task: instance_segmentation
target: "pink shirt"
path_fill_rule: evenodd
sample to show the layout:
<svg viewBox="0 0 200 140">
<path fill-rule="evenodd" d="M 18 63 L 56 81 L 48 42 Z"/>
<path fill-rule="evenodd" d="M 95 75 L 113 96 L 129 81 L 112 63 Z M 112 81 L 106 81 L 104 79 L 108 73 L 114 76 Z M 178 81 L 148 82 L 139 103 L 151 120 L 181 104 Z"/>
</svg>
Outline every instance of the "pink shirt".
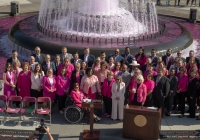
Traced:
<svg viewBox="0 0 200 140">
<path fill-rule="evenodd" d="M 135 57 L 137 61 L 140 65 L 140 67 L 146 64 L 146 60 L 147 58 L 144 54 L 144 56 L 139 58 L 139 59 L 138 61 L 139 54 L 136 54 Z"/>
<path fill-rule="evenodd" d="M 105 79 L 104 80 L 102 87 L 101 86 L 102 91 L 102 95 L 107 97 L 110 98 L 112 97 L 112 92 L 111 89 L 112 91 L 112 86 L 115 81 L 114 77 L 112 80 L 111 79 L 109 86 L 108 83 L 108 79 L 107 78 Z"/>
<path fill-rule="evenodd" d="M 102 82 L 100 83 L 104 82 L 104 79 L 107 78 L 107 73 L 110 71 L 106 69 L 103 73 L 101 69 L 100 68 L 97 72 L 97 75 L 99 82 Z"/>
<path fill-rule="evenodd" d="M 94 65 L 93 63 L 92 67 L 94 71 L 94 75 L 98 76 L 97 75 L 97 73 L 100 68 L 100 64 L 95 66 Z"/>
<path fill-rule="evenodd" d="M 93 75 L 90 77 L 89 77 L 86 75 L 84 75 L 81 80 L 80 89 L 86 94 L 88 94 L 89 89 L 91 86 L 91 90 L 92 94 L 97 92 L 101 92 L 100 86 L 97 76 Z"/>
<path fill-rule="evenodd" d="M 57 76 L 56 80 L 57 88 L 57 92 L 56 93 L 61 96 L 66 95 L 64 94 L 68 94 L 63 91 L 65 90 L 69 90 L 70 86 L 70 81 L 68 76 L 66 74 L 66 77 L 64 77 L 60 75 L 58 76 Z"/>
<path fill-rule="evenodd" d="M 145 86 L 146 84 L 147 93 L 152 90 L 154 89 L 155 85 L 154 81 L 150 80 L 146 80 L 144 83 Z"/>
<path fill-rule="evenodd" d="M 182 74 L 184 75 L 180 76 L 180 71 L 178 74 L 177 72 L 178 84 L 177 90 L 178 88 L 178 90 L 181 89 L 180 92 L 186 92 L 187 90 L 188 77 L 187 74 Z"/>
<path fill-rule="evenodd" d="M 69 78 L 71 78 L 72 72 L 74 69 L 74 68 L 73 64 L 68 64 L 68 66 L 66 68 L 66 74 L 67 74 Z M 56 74 L 60 75 L 61 69 L 66 66 L 63 64 L 61 64 L 58 69 L 58 73 Z"/>
<path fill-rule="evenodd" d="M 76 72 L 76 82 L 77 80 L 80 86 L 80 81 L 81 83 L 80 78 L 80 72 Z"/>
<path fill-rule="evenodd" d="M 157 74 L 157 72 L 153 70 L 152 69 L 151 74 L 154 76 L 158 75 Z M 149 72 L 149 70 L 148 70 L 144 72 L 143 76 L 146 77 L 146 76 Z"/>
</svg>

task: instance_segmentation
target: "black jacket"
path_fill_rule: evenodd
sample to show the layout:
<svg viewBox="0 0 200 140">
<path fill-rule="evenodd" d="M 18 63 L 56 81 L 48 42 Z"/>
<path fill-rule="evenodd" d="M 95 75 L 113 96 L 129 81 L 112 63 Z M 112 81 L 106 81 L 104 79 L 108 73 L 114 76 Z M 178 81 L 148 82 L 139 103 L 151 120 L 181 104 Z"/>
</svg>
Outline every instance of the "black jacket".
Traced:
<svg viewBox="0 0 200 140">
<path fill-rule="evenodd" d="M 42 65 L 42 70 L 43 70 L 45 75 L 46 75 L 48 68 L 48 67 L 47 65 L 45 61 Z M 54 69 L 53 70 L 53 74 L 56 75 L 56 68 L 54 62 L 50 62 L 50 68 Z"/>
<path fill-rule="evenodd" d="M 12 65 L 13 61 L 12 57 L 7 59 L 7 63 L 11 63 Z M 23 61 L 21 59 L 17 58 L 17 61 L 18 59 L 22 67 L 23 64 Z"/>
<path fill-rule="evenodd" d="M 166 97 L 168 94 L 170 90 L 170 82 L 168 78 L 164 76 L 163 75 L 157 85 L 155 85 L 155 87 L 153 91 L 153 96 L 157 99 L 161 99 L 164 95 Z M 155 78 L 155 82 L 157 78 L 157 77 L 158 76 L 153 77 Z"/>
<path fill-rule="evenodd" d="M 194 98 L 196 98 L 198 93 L 197 94 L 198 84 L 198 80 L 199 79 L 195 78 L 194 79 L 188 82 L 188 91 L 187 92 L 188 96 L 190 96 Z"/>
<path fill-rule="evenodd" d="M 70 90 L 74 89 L 73 88 L 74 83 L 77 83 L 76 78 L 76 70 L 73 70 L 72 72 L 70 86 Z M 84 71 L 81 70 L 80 73 L 80 82 L 81 80 L 84 75 Z"/>
<path fill-rule="evenodd" d="M 173 76 L 170 82 L 170 91 L 174 91 L 173 92 L 171 95 L 171 96 L 175 96 L 176 94 L 178 83 L 178 78 L 175 76 Z M 167 78 L 170 79 L 170 75 L 168 75 Z"/>
<path fill-rule="evenodd" d="M 166 66 L 166 62 L 167 56 L 165 55 L 166 56 L 162 56 L 162 60 L 165 64 L 168 71 L 170 67 L 173 63 L 175 61 L 173 59 L 169 60 L 168 64 Z"/>
</svg>

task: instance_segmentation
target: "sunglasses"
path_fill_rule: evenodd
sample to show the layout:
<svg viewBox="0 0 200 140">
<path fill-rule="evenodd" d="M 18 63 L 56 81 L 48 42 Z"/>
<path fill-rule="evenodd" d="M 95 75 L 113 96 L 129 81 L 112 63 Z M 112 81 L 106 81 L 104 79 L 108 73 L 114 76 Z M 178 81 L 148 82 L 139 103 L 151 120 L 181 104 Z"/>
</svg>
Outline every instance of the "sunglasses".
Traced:
<svg viewBox="0 0 200 140">
<path fill-rule="evenodd" d="M 119 80 L 121 79 L 117 79 L 115 80 Z"/>
</svg>

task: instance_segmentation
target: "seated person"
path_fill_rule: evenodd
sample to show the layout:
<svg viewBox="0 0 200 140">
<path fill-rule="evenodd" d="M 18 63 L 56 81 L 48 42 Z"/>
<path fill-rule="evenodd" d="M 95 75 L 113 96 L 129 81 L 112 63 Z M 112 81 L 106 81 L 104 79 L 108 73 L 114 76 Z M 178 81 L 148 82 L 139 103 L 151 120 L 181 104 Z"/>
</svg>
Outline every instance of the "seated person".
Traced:
<svg viewBox="0 0 200 140">
<path fill-rule="evenodd" d="M 79 88 L 79 84 L 78 83 L 74 83 L 73 88 L 74 88 L 71 92 L 71 97 L 74 102 L 74 105 L 79 107 L 82 108 L 81 104 L 83 99 L 86 99 L 86 97 L 83 93 Z"/>
</svg>

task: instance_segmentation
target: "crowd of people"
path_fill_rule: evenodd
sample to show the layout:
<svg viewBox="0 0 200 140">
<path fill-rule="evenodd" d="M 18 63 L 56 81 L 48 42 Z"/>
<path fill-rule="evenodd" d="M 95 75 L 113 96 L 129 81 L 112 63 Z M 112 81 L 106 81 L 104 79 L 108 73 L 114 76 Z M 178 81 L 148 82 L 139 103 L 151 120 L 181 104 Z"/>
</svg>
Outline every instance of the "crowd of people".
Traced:
<svg viewBox="0 0 200 140">
<path fill-rule="evenodd" d="M 39 47 L 35 47 L 35 54 L 31 55 L 29 62 L 24 62 L 18 58 L 18 54 L 16 50 L 12 50 L 12 57 L 8 59 L 3 75 L 4 85 L 4 95 L 9 96 L 14 95 L 18 95 L 23 97 L 27 96 L 36 97 L 50 97 L 53 105 L 57 103 L 60 114 L 64 113 L 66 97 L 70 96 L 73 100 L 75 105 L 81 108 L 81 103 L 84 98 L 97 99 L 103 99 L 105 108 L 104 109 L 104 115 L 108 118 L 123 120 L 123 107 L 128 104 L 131 105 L 151 107 L 159 107 L 162 111 L 162 115 L 170 116 L 174 109 L 176 114 L 180 114 L 180 118 L 184 117 L 185 113 L 185 104 L 189 106 L 188 113 L 190 118 L 195 118 L 195 112 L 199 105 L 200 92 L 199 75 L 200 60 L 194 56 L 194 51 L 190 50 L 188 58 L 182 58 L 182 52 L 178 51 L 176 57 L 173 57 L 171 48 L 167 50 L 165 56 L 157 56 L 157 51 L 154 49 L 151 50 L 151 55 L 147 56 L 144 49 L 140 47 L 138 51 L 135 55 L 132 55 L 129 47 L 126 47 L 124 52 L 122 55 L 119 49 L 115 49 L 113 54 L 108 54 L 102 52 L 97 56 L 92 55 L 89 48 L 85 48 L 83 54 L 75 53 L 73 55 L 67 52 L 67 48 L 63 47 L 60 55 L 55 55 L 52 61 L 50 54 L 42 55 Z M 94 114 L 95 120 L 100 120 L 101 118 Z M 24 106 L 30 106 L 26 103 L 23 103 Z M 200 115 L 196 118 L 200 121 Z M 18 101 L 15 106 L 19 106 Z"/>
</svg>

